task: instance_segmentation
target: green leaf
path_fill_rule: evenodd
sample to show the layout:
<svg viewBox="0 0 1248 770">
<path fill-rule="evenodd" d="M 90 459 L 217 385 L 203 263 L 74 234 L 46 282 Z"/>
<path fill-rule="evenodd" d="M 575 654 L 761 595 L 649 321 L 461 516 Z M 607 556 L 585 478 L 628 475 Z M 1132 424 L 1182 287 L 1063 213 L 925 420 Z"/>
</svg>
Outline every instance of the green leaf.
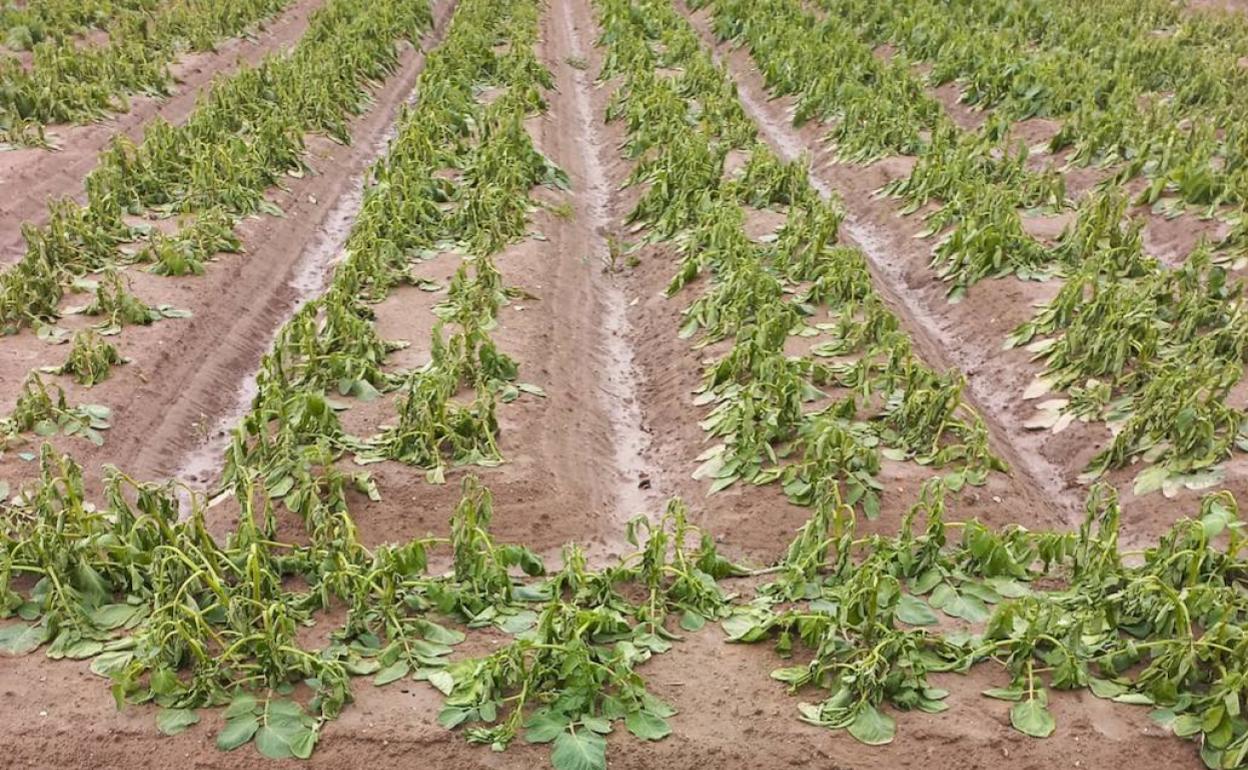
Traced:
<svg viewBox="0 0 1248 770">
<path fill-rule="evenodd" d="M 583 726 L 594 732 L 604 735 L 611 733 L 613 728 L 610 720 L 606 718 L 583 716 L 580 721 Z"/>
<path fill-rule="evenodd" d="M 1176 736 L 1183 737 L 1190 737 L 1202 731 L 1202 720 L 1198 715 L 1184 713 L 1177 716 L 1171 724 L 1171 728 Z"/>
<path fill-rule="evenodd" d="M 976 623 L 986 621 L 991 614 L 985 604 L 980 598 L 959 591 L 947 583 L 941 583 L 933 592 L 929 601 L 932 606 L 940 609 L 949 616 L 963 619 L 969 622 Z"/>
<path fill-rule="evenodd" d="M 938 618 L 926 601 L 908 594 L 902 594 L 899 599 L 896 610 L 896 616 L 899 621 L 912 625 L 921 626 L 937 624 Z"/>
<path fill-rule="evenodd" d="M 1169 475 L 1169 470 L 1163 465 L 1153 465 L 1140 472 L 1135 478 L 1133 488 L 1133 494 L 1137 496 L 1143 496 L 1160 489 Z"/>
<path fill-rule="evenodd" d="M 289 758 L 294 756 L 291 745 L 291 741 L 285 733 L 267 725 L 259 728 L 255 735 L 256 745 L 261 754 L 270 759 L 280 759 Z"/>
<path fill-rule="evenodd" d="M 45 624 L 29 625 L 20 623 L 0 627 L 0 653 L 11 655 L 22 655 L 27 654 L 37 649 L 51 638 L 51 629 Z"/>
<path fill-rule="evenodd" d="M 225 751 L 230 751 L 250 741 L 256 733 L 259 726 L 259 719 L 251 713 L 228 720 L 217 738 L 216 743 L 218 748 Z"/>
<path fill-rule="evenodd" d="M 253 695 L 246 693 L 242 693 L 235 696 L 223 713 L 224 718 L 228 721 L 233 720 L 242 716 L 252 714 L 255 710 L 258 704 L 257 699 Z"/>
<path fill-rule="evenodd" d="M 89 639 L 80 639 L 70 644 L 65 646 L 59 650 L 61 656 L 66 658 L 79 660 L 92 657 L 102 651 L 103 647 L 103 643 L 97 640 Z M 52 652 L 50 649 L 50 657 Z"/>
<path fill-rule="evenodd" d="M 684 631 L 694 632 L 698 631 L 705 626 L 706 619 L 699 613 L 692 611 L 686 611 L 682 616 L 680 622 L 680 626 Z"/>
<path fill-rule="evenodd" d="M 894 720 L 889 716 L 881 712 L 873 706 L 869 704 L 860 709 L 854 720 L 847 728 L 849 733 L 860 742 L 871 746 L 888 744 L 894 739 L 896 726 Z"/>
<path fill-rule="evenodd" d="M 106 604 L 89 613 L 91 618 L 96 627 L 102 630 L 112 630 L 127 625 L 136 613 L 140 611 L 138 607 L 125 604 Z"/>
<path fill-rule="evenodd" d="M 116 650 L 103 652 L 92 660 L 90 670 L 97 675 L 108 678 L 114 673 L 122 670 L 133 660 L 134 654 L 131 650 Z"/>
<path fill-rule="evenodd" d="M 270 726 L 285 726 L 302 724 L 305 715 L 301 706 L 296 702 L 289 700 L 273 700 L 268 703 L 266 709 L 267 721 Z"/>
<path fill-rule="evenodd" d="M 200 721 L 198 713 L 192 709 L 178 708 L 174 709 L 166 708 L 159 711 L 156 718 L 157 727 L 161 733 L 171 736 L 179 734 Z"/>
<path fill-rule="evenodd" d="M 445 695 L 449 696 L 453 690 L 455 682 L 453 677 L 449 672 L 442 670 L 429 670 L 426 677 L 428 682 Z"/>
<path fill-rule="evenodd" d="M 473 714 L 472 710 L 466 708 L 451 706 L 447 706 L 440 711 L 437 720 L 440 725 L 447 729 L 452 729 L 470 718 Z"/>
<path fill-rule="evenodd" d="M 1055 731 L 1055 720 L 1045 705 L 1038 699 L 1029 699 L 1017 703 L 1011 708 L 1010 715 L 1012 725 L 1022 733 L 1039 738 L 1049 737 Z"/>
<path fill-rule="evenodd" d="M 292 754 L 297 758 L 302 759 L 306 759 L 310 757 L 318 739 L 319 733 L 311 729 L 305 728 L 294 735 L 290 741 L 290 749 Z"/>
<path fill-rule="evenodd" d="M 554 740 L 567 731 L 569 722 L 568 718 L 564 715 L 555 713 L 547 709 L 541 709 L 530 716 L 525 723 L 526 731 L 524 735 L 526 741 L 533 743 L 548 743 Z"/>
<path fill-rule="evenodd" d="M 625 727 L 638 738 L 654 741 L 660 740 L 671 733 L 671 728 L 665 719 L 642 709 L 628 714 L 625 721 Z"/>
<path fill-rule="evenodd" d="M 1114 702 L 1133 705 L 1154 705 L 1154 699 L 1145 693 L 1132 692 L 1129 692 L 1116 696 L 1112 699 Z"/>
<path fill-rule="evenodd" d="M 731 616 L 722 621 L 721 625 L 724 631 L 728 636 L 730 641 L 755 642 L 763 638 L 765 632 L 759 625 L 758 621 L 749 615 L 739 613 Z"/>
<path fill-rule="evenodd" d="M 397 661 L 397 662 L 380 670 L 374 679 L 374 686 L 383 686 L 403 678 L 407 676 L 410 672 L 410 665 L 405 661 Z"/>
<path fill-rule="evenodd" d="M 1127 688 L 1123 685 L 1113 681 L 1095 677 L 1091 677 L 1089 681 L 1089 686 L 1093 694 L 1099 698 L 1112 699 L 1121 695 L 1127 692 Z"/>
<path fill-rule="evenodd" d="M 550 760 L 555 770 L 606 770 L 606 740 L 600 735 L 589 730 L 574 731 L 570 730 L 561 733 L 555 741 Z"/>
</svg>

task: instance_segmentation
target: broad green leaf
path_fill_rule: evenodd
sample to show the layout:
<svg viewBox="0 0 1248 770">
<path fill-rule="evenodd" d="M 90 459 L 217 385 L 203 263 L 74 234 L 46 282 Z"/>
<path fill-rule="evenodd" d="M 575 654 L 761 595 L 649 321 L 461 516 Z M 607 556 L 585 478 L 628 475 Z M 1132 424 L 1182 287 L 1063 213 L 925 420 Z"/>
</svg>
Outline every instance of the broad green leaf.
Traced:
<svg viewBox="0 0 1248 770">
<path fill-rule="evenodd" d="M 582 729 L 575 732 L 568 730 L 561 733 L 555 740 L 550 760 L 555 770 L 606 770 L 606 739 L 591 730 Z"/>
<path fill-rule="evenodd" d="M 1091 677 L 1089 681 L 1089 688 L 1096 697 L 1107 699 L 1111 699 L 1119 696 L 1127 692 L 1126 686 L 1113 681 L 1095 677 Z"/>
<path fill-rule="evenodd" d="M 318 739 L 319 733 L 309 728 L 305 728 L 294 735 L 290 740 L 290 749 L 292 754 L 297 758 L 302 759 L 306 759 L 310 757 L 314 749 Z"/>
<path fill-rule="evenodd" d="M 745 614 L 734 614 L 721 622 L 721 626 L 731 641 L 754 642 L 762 638 L 765 633 L 754 618 Z"/>
<path fill-rule="evenodd" d="M 1133 692 L 1129 692 L 1113 697 L 1114 702 L 1133 705 L 1152 705 L 1155 703 L 1154 699 L 1145 693 Z"/>
<path fill-rule="evenodd" d="M 938 622 L 938 618 L 926 601 L 908 594 L 902 594 L 899 598 L 896 610 L 896 616 L 898 620 L 911 625 L 920 626 L 932 625 Z"/>
<path fill-rule="evenodd" d="M 397 662 L 380 670 L 374 679 L 374 686 L 383 686 L 403 678 L 407 676 L 410 672 L 410 665 L 405 661 L 397 661 Z"/>
<path fill-rule="evenodd" d="M 670 734 L 671 728 L 665 719 L 643 710 L 630 712 L 625 720 L 625 727 L 638 738 L 654 741 L 660 740 Z"/>
<path fill-rule="evenodd" d="M 442 670 L 433 670 L 428 672 L 426 679 L 433 686 L 445 695 L 449 696 L 453 690 L 455 683 L 453 677 L 449 672 Z"/>
<path fill-rule="evenodd" d="M 97 675 L 108 678 L 115 672 L 122 670 L 133 660 L 134 655 L 133 651 L 128 650 L 104 651 L 92 660 L 90 670 Z"/>
<path fill-rule="evenodd" d="M 531 743 L 548 743 L 554 740 L 560 735 L 567 731 L 569 722 L 566 716 L 555 713 L 548 709 L 541 709 L 530 716 L 525 725 L 526 730 L 524 734 L 525 740 Z"/>
<path fill-rule="evenodd" d="M 216 739 L 216 744 L 221 750 L 230 751 L 250 741 L 256 733 L 259 726 L 259 720 L 255 715 L 248 714 L 228 720 Z"/>
<path fill-rule="evenodd" d="M 180 733 L 201 720 L 196 710 L 183 708 L 171 709 L 166 708 L 159 711 L 156 718 L 157 727 L 161 733 L 172 736 Z"/>
<path fill-rule="evenodd" d="M 258 705 L 256 697 L 248 693 L 240 693 L 234 697 L 223 713 L 224 718 L 228 721 L 254 712 Z"/>
<path fill-rule="evenodd" d="M 51 638 L 51 630 L 46 624 L 31 625 L 16 623 L 0 627 L 0 653 L 11 655 L 22 655 L 27 654 L 37 649 Z"/>
<path fill-rule="evenodd" d="M 1175 735 L 1182 737 L 1187 737 L 1195 735 L 1202 731 L 1202 720 L 1198 715 L 1184 713 L 1175 717 L 1170 726 Z"/>
<path fill-rule="evenodd" d="M 680 622 L 680 626 L 684 631 L 694 632 L 698 631 L 705 626 L 706 620 L 701 614 L 690 610 L 683 613 Z"/>
<path fill-rule="evenodd" d="M 1139 473 L 1134 480 L 1133 494 L 1137 496 L 1143 496 L 1161 489 L 1170 472 L 1167 468 L 1161 465 L 1152 465 Z"/>
<path fill-rule="evenodd" d="M 888 744 L 894 739 L 896 726 L 893 718 L 881 712 L 873 706 L 868 704 L 860 709 L 854 719 L 847 728 L 849 733 L 860 742 L 871 746 Z"/>
<path fill-rule="evenodd" d="M 439 724 L 447 729 L 452 729 L 465 721 L 472 715 L 472 711 L 469 709 L 451 706 L 447 706 L 442 709 L 437 718 Z"/>
<path fill-rule="evenodd" d="M 1021 732 L 1034 737 L 1043 738 L 1050 736 L 1055 730 L 1055 721 L 1048 709 L 1039 699 L 1029 699 L 1018 702 L 1011 707 L 1010 716 L 1012 725 Z"/>
<path fill-rule="evenodd" d="M 125 604 L 106 604 L 91 612 L 91 618 L 96 627 L 102 630 L 112 630 L 126 625 L 136 613 L 142 611 L 138 607 Z"/>
<path fill-rule="evenodd" d="M 277 730 L 270 726 L 266 725 L 259 728 L 255 735 L 256 746 L 262 755 L 271 759 L 282 759 L 294 756 L 289 737 L 282 731 Z"/>
<path fill-rule="evenodd" d="M 584 716 L 579 720 L 583 726 L 597 733 L 604 735 L 611 733 L 613 728 L 610 719 Z"/>
</svg>

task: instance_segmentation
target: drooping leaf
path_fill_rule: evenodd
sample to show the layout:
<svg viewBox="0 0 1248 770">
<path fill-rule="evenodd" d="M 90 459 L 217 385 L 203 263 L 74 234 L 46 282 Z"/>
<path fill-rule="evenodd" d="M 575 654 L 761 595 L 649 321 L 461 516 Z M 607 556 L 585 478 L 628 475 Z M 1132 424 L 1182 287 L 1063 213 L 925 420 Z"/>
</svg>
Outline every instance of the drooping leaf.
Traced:
<svg viewBox="0 0 1248 770">
<path fill-rule="evenodd" d="M 550 761 L 556 770 L 606 770 L 606 740 L 595 732 L 583 729 L 574 731 L 566 730 L 555 739 Z"/>
<path fill-rule="evenodd" d="M 871 705 L 864 705 L 858 712 L 854 719 L 847 728 L 849 733 L 860 742 L 872 746 L 888 744 L 894 739 L 896 726 L 894 719 Z"/>
<path fill-rule="evenodd" d="M 1048 737 L 1054 732 L 1056 725 L 1055 720 L 1045 704 L 1034 698 L 1021 701 L 1012 706 L 1010 712 L 1011 723 L 1017 730 L 1033 737 L 1042 738 Z"/>
</svg>

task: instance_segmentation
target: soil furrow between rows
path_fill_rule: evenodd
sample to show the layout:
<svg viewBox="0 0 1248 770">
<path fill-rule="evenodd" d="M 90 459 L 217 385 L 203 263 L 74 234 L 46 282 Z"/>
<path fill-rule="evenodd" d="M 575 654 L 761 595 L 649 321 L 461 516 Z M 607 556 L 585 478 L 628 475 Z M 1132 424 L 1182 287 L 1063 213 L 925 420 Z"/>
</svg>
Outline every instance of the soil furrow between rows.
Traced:
<svg viewBox="0 0 1248 770">
<path fill-rule="evenodd" d="M 822 195 L 838 195 L 846 211 L 844 234 L 865 256 L 881 295 L 900 318 L 924 359 L 937 366 L 958 368 L 968 378 L 968 401 L 983 414 L 993 438 L 994 449 L 1011 465 L 1018 497 L 1009 501 L 1010 509 L 1027 512 L 1020 519 L 1031 527 L 1077 522 L 1084 492 L 1067 481 L 1063 467 L 1035 449 L 1038 442 L 1025 431 L 1014 409 L 1032 372 L 1022 351 L 999 351 L 1004 332 L 1014 324 L 1014 315 L 1030 313 L 1030 298 L 1004 296 L 1008 291 L 1003 281 L 982 290 L 994 301 L 984 304 L 979 287 L 958 307 L 944 300 L 944 288 L 927 267 L 926 245 L 899 226 L 894 205 L 874 200 L 873 191 L 879 187 L 864 170 L 828 161 L 818 125 L 809 124 L 800 130 L 792 126 L 787 99 L 771 99 L 747 52 L 716 42 L 706 12 L 691 13 L 682 2 L 681 9 L 736 82 L 742 103 L 761 130 L 761 135 L 785 160 L 811 154 L 811 182 Z M 922 292 L 912 283 L 917 263 L 928 281 Z M 989 309 L 989 320 L 981 317 Z"/>
</svg>

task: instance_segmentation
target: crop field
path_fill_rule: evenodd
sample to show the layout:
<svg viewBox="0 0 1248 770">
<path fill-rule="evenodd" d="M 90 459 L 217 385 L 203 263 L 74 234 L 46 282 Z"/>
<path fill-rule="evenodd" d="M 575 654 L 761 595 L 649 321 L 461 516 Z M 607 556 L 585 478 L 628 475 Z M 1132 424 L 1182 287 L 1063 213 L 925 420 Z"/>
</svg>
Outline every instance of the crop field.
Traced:
<svg viewBox="0 0 1248 770">
<path fill-rule="evenodd" d="M 1248 3 L 1224 0 L 0 0 L 0 767 L 751 769 L 1248 768 L 1248 537 L 1237 501 L 1248 496 Z"/>
</svg>

